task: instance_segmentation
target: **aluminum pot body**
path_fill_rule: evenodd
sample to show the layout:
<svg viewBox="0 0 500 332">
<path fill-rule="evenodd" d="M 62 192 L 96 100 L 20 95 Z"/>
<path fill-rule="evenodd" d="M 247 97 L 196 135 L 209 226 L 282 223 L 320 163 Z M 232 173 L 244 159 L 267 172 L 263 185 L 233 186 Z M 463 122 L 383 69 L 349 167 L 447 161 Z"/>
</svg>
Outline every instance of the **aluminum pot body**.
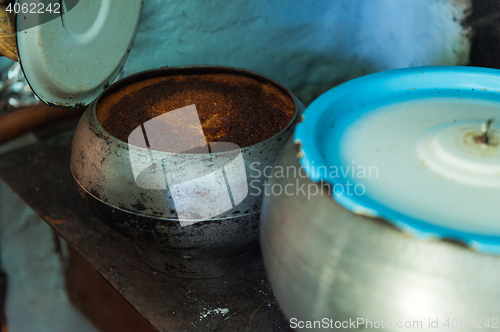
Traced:
<svg viewBox="0 0 500 332">
<path fill-rule="evenodd" d="M 233 272 L 253 259 L 258 248 L 258 227 L 264 181 L 263 170 L 273 164 L 278 153 L 293 131 L 292 124 L 304 107 L 293 94 L 276 82 L 257 73 L 237 68 L 209 66 L 163 68 L 139 73 L 128 77 L 114 84 L 91 104 L 83 115 L 77 127 L 73 141 L 71 159 L 71 169 L 77 189 L 88 205 L 104 223 L 124 235 L 135 240 L 139 252 L 146 262 L 160 270 L 177 276 L 190 277 L 214 277 Z M 102 97 L 135 82 L 161 76 L 193 74 L 226 73 L 246 76 L 265 82 L 272 82 L 293 98 L 296 106 L 294 118 L 290 124 L 278 133 L 265 141 L 240 149 L 247 177 L 248 194 L 244 200 L 227 211 L 214 217 L 181 228 L 168 183 L 166 189 L 144 189 L 137 185 L 132 171 L 132 162 L 142 154 L 163 162 L 179 172 L 192 163 L 204 163 L 207 159 L 207 154 L 171 154 L 159 151 L 135 148 L 131 156 L 128 144 L 112 136 L 101 126 L 96 116 L 96 106 Z M 224 164 L 234 160 L 234 151 L 217 153 L 217 159 Z M 164 173 L 160 178 L 165 179 Z"/>
<path fill-rule="evenodd" d="M 288 176 L 276 173 L 268 182 L 261 215 L 261 245 L 267 274 L 276 297 L 292 327 L 300 331 L 316 330 L 305 328 L 308 321 L 318 321 L 324 324 L 337 324 L 338 329 L 378 329 L 384 321 L 384 330 L 401 330 L 401 324 L 408 331 L 437 330 L 447 330 L 446 321 L 452 329 L 456 321 L 461 331 L 472 330 L 471 326 L 483 326 L 487 322 L 498 322 L 500 309 L 500 256 L 480 253 L 453 241 L 433 240 L 425 241 L 414 238 L 382 220 L 354 214 L 337 204 L 330 195 L 330 188 L 313 182 L 305 176 L 294 176 L 290 170 Z M 278 157 L 275 166 L 275 171 L 299 169 L 300 164 L 291 138 Z"/>
</svg>

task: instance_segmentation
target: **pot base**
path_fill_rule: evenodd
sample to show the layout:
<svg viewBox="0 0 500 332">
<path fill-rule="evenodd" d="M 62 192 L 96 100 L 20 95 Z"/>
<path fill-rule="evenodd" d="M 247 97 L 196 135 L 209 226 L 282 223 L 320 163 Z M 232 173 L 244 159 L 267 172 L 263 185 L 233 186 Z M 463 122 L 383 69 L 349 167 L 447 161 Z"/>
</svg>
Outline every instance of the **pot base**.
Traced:
<svg viewBox="0 0 500 332">
<path fill-rule="evenodd" d="M 259 254 L 259 219 L 260 213 L 255 213 L 228 218 L 208 220 L 181 228 L 177 220 L 168 220 L 146 216 L 112 206 L 90 194 L 75 180 L 76 188 L 86 204 L 96 215 L 105 224 L 122 235 L 132 239 L 142 259 L 149 265 L 158 270 L 178 277 L 193 278 L 212 278 L 226 275 L 234 272 L 250 263 Z"/>
<path fill-rule="evenodd" d="M 142 259 L 150 266 L 160 271 L 177 277 L 190 278 L 212 278 L 227 275 L 236 272 L 241 268 L 247 265 L 255 259 L 259 251 L 259 246 L 258 242 L 253 243 L 237 248 L 209 251 L 191 250 L 175 248 L 175 250 L 149 245 L 139 241 L 134 241 L 137 250 Z"/>
</svg>

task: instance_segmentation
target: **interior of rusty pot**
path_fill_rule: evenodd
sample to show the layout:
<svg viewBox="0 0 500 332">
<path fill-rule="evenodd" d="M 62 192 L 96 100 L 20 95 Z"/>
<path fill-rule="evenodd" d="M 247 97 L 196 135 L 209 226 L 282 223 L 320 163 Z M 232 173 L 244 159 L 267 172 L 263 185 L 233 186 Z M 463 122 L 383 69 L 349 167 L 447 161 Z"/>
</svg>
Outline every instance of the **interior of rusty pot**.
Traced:
<svg viewBox="0 0 500 332">
<path fill-rule="evenodd" d="M 295 101 L 288 91 L 274 81 L 245 70 L 223 67 L 197 67 L 164 71 L 152 71 L 141 77 L 135 76 L 135 80 L 127 80 L 111 88 L 99 98 L 96 110 L 96 117 L 105 130 L 118 139 L 129 144 L 143 147 L 144 143 L 133 139 L 134 130 L 142 131 L 145 136 L 152 135 L 150 139 L 146 138 L 147 148 L 172 153 L 202 153 L 206 151 L 202 146 L 215 142 L 233 143 L 240 148 L 251 146 L 272 137 L 287 127 L 295 116 Z"/>
</svg>

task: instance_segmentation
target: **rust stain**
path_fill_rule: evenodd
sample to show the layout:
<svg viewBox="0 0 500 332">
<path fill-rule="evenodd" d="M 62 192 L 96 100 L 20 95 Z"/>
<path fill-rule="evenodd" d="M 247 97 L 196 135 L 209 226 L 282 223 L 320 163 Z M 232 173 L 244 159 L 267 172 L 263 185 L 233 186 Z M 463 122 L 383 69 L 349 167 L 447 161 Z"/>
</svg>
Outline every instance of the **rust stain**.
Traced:
<svg viewBox="0 0 500 332">
<path fill-rule="evenodd" d="M 60 225 L 66 222 L 64 221 L 66 220 L 60 219 L 55 219 L 45 216 L 44 219 L 50 223 L 56 225 Z"/>
<path fill-rule="evenodd" d="M 262 305 L 260 306 L 256 309 L 254 310 L 250 317 L 249 321 L 249 325 L 250 325 L 253 318 L 256 313 L 262 306 Z"/>
</svg>

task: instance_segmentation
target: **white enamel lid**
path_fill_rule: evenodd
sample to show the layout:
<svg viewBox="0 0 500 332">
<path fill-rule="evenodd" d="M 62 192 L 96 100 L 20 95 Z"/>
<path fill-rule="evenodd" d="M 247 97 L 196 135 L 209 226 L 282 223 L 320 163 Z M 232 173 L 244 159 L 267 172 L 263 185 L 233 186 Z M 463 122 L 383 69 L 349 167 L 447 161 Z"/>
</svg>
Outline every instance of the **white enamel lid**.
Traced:
<svg viewBox="0 0 500 332">
<path fill-rule="evenodd" d="M 17 13 L 16 22 L 18 54 L 21 67 L 32 90 L 45 104 L 69 107 L 88 105 L 106 88 L 110 85 L 121 69 L 132 45 L 139 22 L 142 5 L 142 0 L 63 0 L 59 1 L 25 0 L 18 0 L 14 9 Z"/>
</svg>

